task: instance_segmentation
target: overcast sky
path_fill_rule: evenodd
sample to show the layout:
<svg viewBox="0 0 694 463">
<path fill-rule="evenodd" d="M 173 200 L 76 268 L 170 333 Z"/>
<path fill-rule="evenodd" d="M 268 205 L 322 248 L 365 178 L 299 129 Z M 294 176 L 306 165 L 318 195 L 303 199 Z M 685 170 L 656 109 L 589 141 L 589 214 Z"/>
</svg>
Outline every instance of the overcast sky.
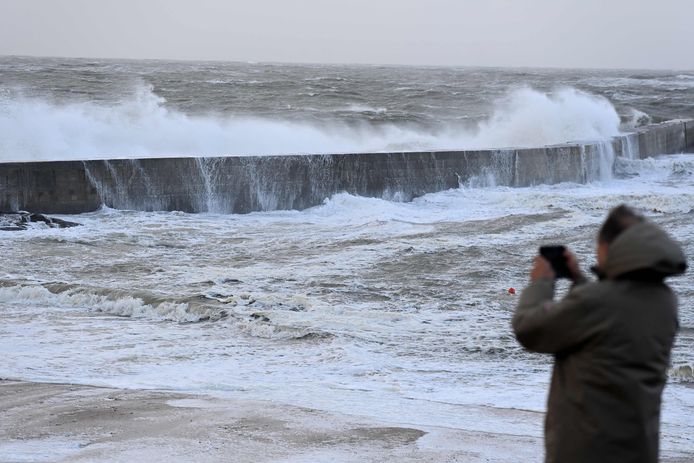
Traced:
<svg viewBox="0 0 694 463">
<path fill-rule="evenodd" d="M 66 0 L 0 0 L 0 55 L 184 59 L 299 62 L 446 65 L 694 69 L 694 0 Z"/>
</svg>

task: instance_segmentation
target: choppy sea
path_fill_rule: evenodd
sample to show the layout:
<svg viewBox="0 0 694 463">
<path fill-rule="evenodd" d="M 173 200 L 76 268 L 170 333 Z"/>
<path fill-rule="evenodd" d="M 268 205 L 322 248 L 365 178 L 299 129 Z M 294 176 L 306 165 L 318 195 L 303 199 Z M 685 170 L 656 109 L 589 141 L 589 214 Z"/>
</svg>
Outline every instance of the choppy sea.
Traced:
<svg viewBox="0 0 694 463">
<path fill-rule="evenodd" d="M 576 252 L 585 269 L 594 262 L 594 233 L 610 208 L 624 201 L 638 208 L 680 240 L 688 256 L 694 255 L 694 153 L 639 160 L 617 159 L 614 174 L 598 182 L 525 187 L 467 186 L 424 196 L 407 203 L 337 194 L 313 209 L 232 215 L 112 210 L 63 217 L 83 225 L 72 229 L 52 229 L 37 225 L 23 232 L 0 232 L 0 377 L 136 388 L 152 388 L 261 399 L 406 423 L 535 436 L 543 432 L 536 423 L 521 423 L 508 410 L 544 411 L 552 357 L 527 353 L 514 340 L 509 323 L 517 299 L 507 289 L 525 286 L 530 263 L 542 243 L 565 243 Z M 185 155 L 196 156 L 527 146 L 609 137 L 649 122 L 694 117 L 694 72 L 441 68 L 76 60 L 0 57 L 0 161 Z M 662 445 L 664 455 L 694 455 L 694 278 L 691 273 L 670 281 L 680 298 L 680 328 L 664 398 Z"/>
</svg>

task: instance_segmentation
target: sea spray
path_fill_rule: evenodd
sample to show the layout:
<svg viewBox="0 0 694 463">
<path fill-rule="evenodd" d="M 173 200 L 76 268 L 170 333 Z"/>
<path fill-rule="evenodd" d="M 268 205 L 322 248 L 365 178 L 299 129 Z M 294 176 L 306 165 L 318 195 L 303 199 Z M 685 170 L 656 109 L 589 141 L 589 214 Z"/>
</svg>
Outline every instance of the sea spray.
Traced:
<svg viewBox="0 0 694 463">
<path fill-rule="evenodd" d="M 511 91 L 503 98 L 497 101 L 492 116 L 487 120 L 479 124 L 479 131 L 472 136 L 469 142 L 471 148 L 508 147 L 533 147 L 572 141 L 593 140 L 604 140 L 619 134 L 620 119 L 614 107 L 607 99 L 571 88 L 563 88 L 550 93 L 543 93 L 526 87 Z"/>
<path fill-rule="evenodd" d="M 253 155 L 452 149 L 468 149 L 540 146 L 578 140 L 603 140 L 619 133 L 619 115 L 607 99 L 567 87 L 547 93 L 526 87 L 509 90 L 504 97 L 494 102 L 492 115 L 475 127 L 443 123 L 432 129 L 419 128 L 409 123 L 374 124 L 366 120 L 350 124 L 335 122 L 324 124 L 232 115 L 190 115 L 173 108 L 149 86 L 143 86 L 119 102 L 106 105 L 92 102 L 59 103 L 11 94 L 0 97 L 0 161 L 12 161 L 197 156 Z"/>
</svg>

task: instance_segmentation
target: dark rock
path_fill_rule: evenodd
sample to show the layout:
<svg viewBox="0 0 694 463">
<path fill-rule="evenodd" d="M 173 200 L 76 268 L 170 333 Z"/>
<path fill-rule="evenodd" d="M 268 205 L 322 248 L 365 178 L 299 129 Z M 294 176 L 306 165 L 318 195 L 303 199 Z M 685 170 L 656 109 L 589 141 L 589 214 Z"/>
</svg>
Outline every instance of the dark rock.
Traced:
<svg viewBox="0 0 694 463">
<path fill-rule="evenodd" d="M 222 299 L 226 299 L 230 297 L 233 297 L 233 294 L 226 294 L 216 292 L 203 295 L 202 297 L 209 299 L 213 299 L 217 300 Z"/>
<path fill-rule="evenodd" d="M 305 340 L 316 341 L 329 340 L 335 337 L 332 333 L 324 332 L 310 332 L 301 336 L 295 337 L 294 340 L 301 341 L 307 341 Z"/>
<path fill-rule="evenodd" d="M 0 230 L 5 231 L 16 231 L 25 230 L 27 227 L 27 220 L 25 216 L 20 213 L 4 213 L 0 213 Z"/>
<path fill-rule="evenodd" d="M 33 213 L 28 216 L 28 220 L 31 222 L 42 222 L 50 225 L 52 222 L 52 220 L 41 214 Z"/>
<path fill-rule="evenodd" d="M 42 222 L 47 224 L 53 228 L 69 228 L 81 225 L 81 224 L 73 222 L 67 221 L 61 219 L 48 217 L 41 214 L 34 213 L 29 215 L 29 221 L 34 222 Z"/>
<path fill-rule="evenodd" d="M 60 228 L 70 228 L 80 226 L 82 225 L 80 223 L 67 221 L 60 219 L 53 218 L 53 224 L 57 224 Z"/>
<path fill-rule="evenodd" d="M 0 212 L 0 231 L 17 231 L 26 230 L 29 226 L 30 223 L 44 223 L 52 228 L 69 228 L 81 225 L 82 224 L 49 217 L 42 214 L 35 213 L 31 213 L 24 211 L 19 211 L 17 212 Z"/>
<path fill-rule="evenodd" d="M 270 319 L 267 317 L 261 314 L 257 313 L 252 313 L 250 316 L 250 318 L 261 321 L 262 322 L 270 322 Z"/>
</svg>

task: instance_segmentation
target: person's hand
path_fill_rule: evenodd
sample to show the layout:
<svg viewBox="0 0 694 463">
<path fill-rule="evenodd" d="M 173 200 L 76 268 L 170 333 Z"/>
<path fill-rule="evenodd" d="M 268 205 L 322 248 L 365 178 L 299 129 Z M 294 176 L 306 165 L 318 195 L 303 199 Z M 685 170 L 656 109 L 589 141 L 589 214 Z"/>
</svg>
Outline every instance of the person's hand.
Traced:
<svg viewBox="0 0 694 463">
<path fill-rule="evenodd" d="M 549 279 L 554 280 L 556 275 L 549 261 L 541 256 L 536 256 L 533 267 L 531 271 L 531 281 L 534 281 L 545 278 Z"/>
<path fill-rule="evenodd" d="M 578 262 L 575 255 L 566 248 L 564 255 L 566 259 L 567 266 L 571 275 L 572 282 L 578 282 L 585 279 L 585 277 L 580 269 Z"/>
</svg>

